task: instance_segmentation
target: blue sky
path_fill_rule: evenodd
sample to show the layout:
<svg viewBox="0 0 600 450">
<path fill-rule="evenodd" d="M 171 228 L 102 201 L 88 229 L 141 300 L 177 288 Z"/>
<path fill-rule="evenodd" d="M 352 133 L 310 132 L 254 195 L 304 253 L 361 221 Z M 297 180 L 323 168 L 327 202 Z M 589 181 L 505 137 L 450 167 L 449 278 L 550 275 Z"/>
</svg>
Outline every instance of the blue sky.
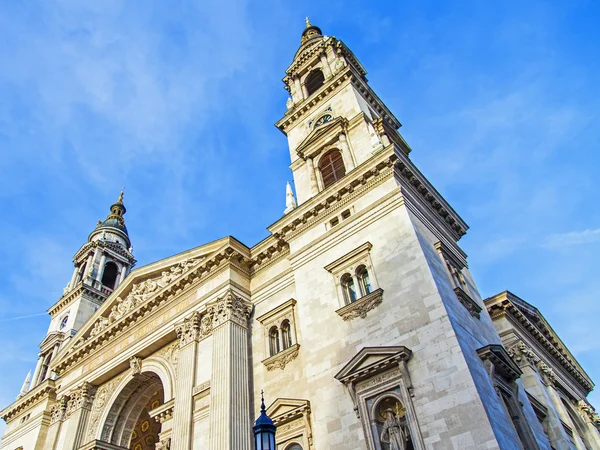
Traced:
<svg viewBox="0 0 600 450">
<path fill-rule="evenodd" d="M 34 368 L 38 347 L 50 322 L 45 315 L 12 321 L 16 317 L 44 313 L 59 297 L 72 272 L 71 259 L 125 185 L 126 220 L 139 266 L 230 234 L 251 246 L 267 235 L 266 227 L 280 217 L 285 205 L 285 184 L 291 177 L 286 139 L 273 125 L 284 113 L 286 96 L 281 79 L 298 46 L 306 14 L 327 34 L 343 39 L 366 67 L 370 84 L 403 124 L 401 132 L 413 149 L 412 159 L 472 228 L 461 243 L 483 297 L 507 289 L 538 306 L 593 379 L 600 383 L 600 341 L 595 333 L 600 319 L 598 253 L 600 249 L 600 212 L 594 203 L 598 194 L 600 81 L 599 34 L 600 3 L 592 1 L 546 2 L 343 1 L 255 2 L 233 0 L 146 2 L 57 0 L 0 2 L 0 237 L 0 404 L 12 403 L 28 370 Z M 600 395 L 593 393 L 590 398 L 600 409 Z"/>
</svg>

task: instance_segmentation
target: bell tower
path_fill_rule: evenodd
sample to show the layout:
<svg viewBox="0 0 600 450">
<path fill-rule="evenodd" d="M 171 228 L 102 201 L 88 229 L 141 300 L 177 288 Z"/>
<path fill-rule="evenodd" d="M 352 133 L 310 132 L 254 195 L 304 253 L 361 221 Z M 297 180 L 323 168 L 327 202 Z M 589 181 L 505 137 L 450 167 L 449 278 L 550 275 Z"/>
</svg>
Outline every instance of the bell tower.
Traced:
<svg viewBox="0 0 600 450">
<path fill-rule="evenodd" d="M 131 244 L 123 216 L 126 210 L 123 200 L 124 191 L 121 191 L 117 200 L 110 208 L 110 213 L 104 221 L 99 221 L 96 227 L 90 234 L 87 241 L 73 257 L 74 270 L 71 279 L 63 291 L 63 295 L 48 311 L 51 316 L 51 321 L 47 335 L 40 345 L 40 351 L 37 365 L 31 381 L 31 389 L 52 376 L 48 369 L 52 360 L 61 348 L 91 316 L 122 281 L 135 265 Z"/>
<path fill-rule="evenodd" d="M 393 142 L 407 155 L 411 150 L 397 131 L 401 124 L 370 87 L 366 77 L 366 71 L 348 47 L 340 40 L 323 34 L 320 28 L 311 24 L 307 17 L 300 45 L 283 79 L 286 89 L 290 94 L 285 115 L 276 125 L 287 137 L 289 146 L 298 204 L 303 203 L 336 182 L 340 178 Z"/>
</svg>

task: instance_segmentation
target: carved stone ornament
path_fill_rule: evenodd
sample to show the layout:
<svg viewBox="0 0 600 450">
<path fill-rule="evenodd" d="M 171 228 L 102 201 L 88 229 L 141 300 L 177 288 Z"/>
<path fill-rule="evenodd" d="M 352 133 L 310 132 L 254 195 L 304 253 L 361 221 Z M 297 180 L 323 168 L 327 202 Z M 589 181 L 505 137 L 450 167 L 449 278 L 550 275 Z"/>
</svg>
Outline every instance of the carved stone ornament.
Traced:
<svg viewBox="0 0 600 450">
<path fill-rule="evenodd" d="M 473 318 L 480 319 L 480 314 L 482 309 L 461 287 L 457 287 L 453 289 L 459 301 L 467 310 Z"/>
<path fill-rule="evenodd" d="M 146 280 L 134 285 L 129 293 L 125 298 L 117 297 L 116 301 L 107 317 L 102 316 L 97 319 L 90 333 L 90 338 L 100 334 L 113 323 L 119 320 L 140 305 L 146 303 L 156 292 L 165 287 L 185 272 L 201 262 L 203 258 L 198 258 L 185 261 L 173 266 L 167 271 L 163 271 L 160 278 L 150 279 Z M 80 346 L 86 339 L 78 341 Z"/>
<path fill-rule="evenodd" d="M 262 361 L 266 367 L 268 371 L 279 369 L 283 370 L 288 363 L 295 359 L 298 356 L 300 345 L 296 344 Z"/>
<path fill-rule="evenodd" d="M 548 366 L 545 362 L 541 361 L 537 364 L 538 371 L 542 377 L 542 378 L 545 383 L 551 385 L 555 384 L 556 380 L 556 375 L 551 367 Z"/>
<path fill-rule="evenodd" d="M 66 416 L 66 412 L 68 399 L 66 396 L 62 396 L 56 405 L 51 408 L 51 419 L 50 423 L 53 424 L 64 420 Z"/>
<path fill-rule="evenodd" d="M 131 370 L 132 368 L 132 374 L 135 375 L 141 374 L 141 365 L 142 361 L 140 357 L 133 356 L 129 359 L 130 365 Z"/>
<path fill-rule="evenodd" d="M 204 325 L 211 323 L 210 321 L 204 320 L 206 316 L 202 317 L 200 313 L 196 311 L 190 316 L 184 319 L 184 321 L 175 325 L 175 330 L 179 339 L 179 347 L 181 348 L 193 342 L 197 342 L 210 334 L 212 328 Z"/>
<path fill-rule="evenodd" d="M 171 446 L 171 439 L 170 437 L 163 440 L 161 440 L 155 445 L 155 449 L 158 450 L 170 450 Z"/>
<path fill-rule="evenodd" d="M 66 415 L 68 417 L 76 411 L 83 407 L 87 408 L 91 408 L 95 393 L 96 393 L 96 387 L 87 382 L 85 382 L 74 390 L 70 392 L 68 396 L 69 398 L 67 402 Z"/>
<path fill-rule="evenodd" d="M 368 312 L 372 310 L 382 303 L 382 299 L 383 289 L 380 288 L 367 295 L 362 297 L 355 301 L 337 310 L 336 313 L 342 317 L 345 322 L 356 318 L 366 318 Z"/>
<path fill-rule="evenodd" d="M 591 423 L 595 426 L 600 428 L 600 417 L 595 411 L 594 407 L 585 401 L 580 399 L 577 404 L 577 408 L 580 414 L 585 420 L 587 423 Z"/>
<path fill-rule="evenodd" d="M 509 355 L 522 367 L 529 364 L 535 367 L 538 362 L 540 362 L 540 358 L 535 354 L 531 348 L 521 341 L 519 341 L 508 350 Z"/>
<path fill-rule="evenodd" d="M 90 420 L 88 428 L 87 439 L 88 441 L 94 439 L 99 423 L 100 419 L 110 397 L 114 391 L 126 374 L 125 372 L 123 374 L 98 387 L 93 403 Z"/>
<path fill-rule="evenodd" d="M 209 306 L 206 312 L 212 316 L 212 327 L 215 328 L 229 321 L 231 321 L 243 327 L 247 327 L 248 318 L 249 318 L 252 311 L 252 304 L 236 296 L 233 291 L 228 290 L 222 298 L 219 298 Z"/>
</svg>

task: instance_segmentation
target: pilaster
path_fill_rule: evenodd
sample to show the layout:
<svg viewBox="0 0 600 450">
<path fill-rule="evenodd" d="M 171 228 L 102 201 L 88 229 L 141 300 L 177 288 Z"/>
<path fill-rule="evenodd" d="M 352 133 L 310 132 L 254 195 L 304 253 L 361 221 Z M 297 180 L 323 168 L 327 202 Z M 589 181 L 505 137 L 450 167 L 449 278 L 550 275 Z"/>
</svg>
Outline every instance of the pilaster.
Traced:
<svg viewBox="0 0 600 450">
<path fill-rule="evenodd" d="M 79 449 L 83 443 L 84 436 L 87 426 L 88 419 L 90 415 L 93 400 L 96 391 L 96 387 L 87 382 L 85 382 L 69 394 L 69 399 L 66 406 L 66 424 L 67 428 L 65 440 L 63 445 L 63 449 L 68 450 L 74 450 Z"/>
<path fill-rule="evenodd" d="M 211 388 L 210 427 L 210 450 L 251 450 L 251 432 L 249 390 L 248 355 L 248 319 L 252 310 L 252 304 L 236 296 L 232 291 L 228 291 L 223 298 L 220 298 L 210 306 L 208 310 L 212 317 L 213 333 L 213 346 Z"/>
</svg>

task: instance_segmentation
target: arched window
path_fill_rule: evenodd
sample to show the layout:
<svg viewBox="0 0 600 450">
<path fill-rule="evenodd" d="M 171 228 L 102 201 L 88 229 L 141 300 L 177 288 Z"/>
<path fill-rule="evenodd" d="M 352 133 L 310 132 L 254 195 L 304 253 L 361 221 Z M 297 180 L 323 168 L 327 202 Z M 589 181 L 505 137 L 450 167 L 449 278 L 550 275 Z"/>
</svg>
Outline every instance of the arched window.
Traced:
<svg viewBox="0 0 600 450">
<path fill-rule="evenodd" d="M 269 343 L 270 355 L 272 356 L 280 352 L 280 347 L 279 332 L 278 327 L 274 326 L 270 329 L 269 334 Z"/>
<path fill-rule="evenodd" d="M 341 281 L 344 293 L 345 300 L 347 304 L 354 302 L 357 298 L 356 290 L 354 280 L 350 274 L 343 274 Z"/>
<path fill-rule="evenodd" d="M 69 316 L 67 313 L 62 319 L 60 324 L 59 329 L 61 330 L 65 328 L 68 322 Z"/>
<path fill-rule="evenodd" d="M 292 337 L 291 328 L 289 320 L 288 321 L 287 319 L 282 322 L 281 327 L 281 335 L 282 345 L 284 350 L 291 347 L 293 345 L 292 341 Z"/>
<path fill-rule="evenodd" d="M 303 450 L 302 446 L 300 444 L 294 443 L 284 449 L 287 450 Z"/>
<path fill-rule="evenodd" d="M 337 149 L 333 149 L 322 156 L 319 162 L 319 169 L 322 176 L 324 188 L 327 188 L 345 175 L 345 168 L 341 153 Z"/>
<path fill-rule="evenodd" d="M 358 267 L 356 273 L 360 284 L 360 288 L 362 295 L 366 295 L 372 292 L 371 284 L 368 271 L 364 265 Z"/>
<path fill-rule="evenodd" d="M 118 266 L 114 262 L 108 261 L 105 265 L 101 282 L 103 285 L 110 289 L 114 289 L 116 283 L 118 271 Z"/>
<path fill-rule="evenodd" d="M 309 96 L 318 90 L 324 83 L 325 79 L 323 73 L 320 69 L 315 69 L 307 76 L 304 83 L 306 87 L 308 95 Z"/>
</svg>

